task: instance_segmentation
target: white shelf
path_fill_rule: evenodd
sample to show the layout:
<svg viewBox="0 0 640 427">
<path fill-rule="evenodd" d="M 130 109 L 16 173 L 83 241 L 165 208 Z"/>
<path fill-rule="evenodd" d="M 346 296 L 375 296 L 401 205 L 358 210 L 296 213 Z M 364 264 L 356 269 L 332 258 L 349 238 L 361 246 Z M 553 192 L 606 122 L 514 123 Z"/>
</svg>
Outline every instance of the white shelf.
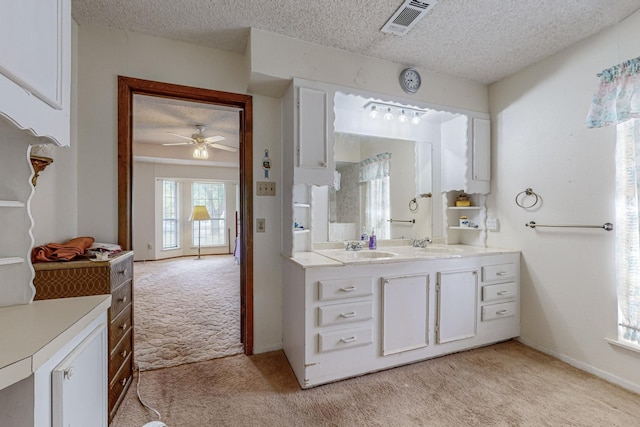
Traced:
<svg viewBox="0 0 640 427">
<path fill-rule="evenodd" d="M 25 206 L 23 202 L 18 201 L 6 200 L 0 200 L 0 207 L 2 207 L 21 208 Z"/>
<path fill-rule="evenodd" d="M 480 231 L 484 230 L 483 228 L 465 227 L 454 226 L 450 226 L 449 229 L 463 230 L 476 231 Z"/>
<path fill-rule="evenodd" d="M 470 206 L 466 207 L 447 207 L 447 209 L 452 210 L 479 210 L 483 209 L 483 207 L 477 206 Z"/>
<path fill-rule="evenodd" d="M 294 207 L 306 208 L 310 208 L 310 204 L 302 203 L 294 203 Z"/>
<path fill-rule="evenodd" d="M 299 234 L 310 233 L 310 229 L 305 229 L 301 230 L 294 230 L 294 234 Z"/>
<path fill-rule="evenodd" d="M 0 257 L 0 265 L 20 264 L 24 262 L 24 258 L 18 257 Z"/>
</svg>

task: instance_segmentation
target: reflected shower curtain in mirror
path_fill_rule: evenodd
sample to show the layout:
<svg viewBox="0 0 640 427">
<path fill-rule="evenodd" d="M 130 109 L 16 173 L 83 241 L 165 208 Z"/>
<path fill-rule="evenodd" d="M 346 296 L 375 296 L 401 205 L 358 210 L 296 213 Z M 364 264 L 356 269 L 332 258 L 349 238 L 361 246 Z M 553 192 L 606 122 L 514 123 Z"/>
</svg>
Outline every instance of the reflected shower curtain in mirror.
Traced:
<svg viewBox="0 0 640 427">
<path fill-rule="evenodd" d="M 640 56 L 605 70 L 598 74 L 600 83 L 593 98 L 586 126 L 592 128 L 616 125 L 616 280 L 618 299 L 618 339 L 640 346 L 640 197 Z"/>
<path fill-rule="evenodd" d="M 390 180 L 389 176 L 390 168 L 391 153 L 386 152 L 378 154 L 360 162 L 359 181 L 365 184 L 365 206 L 364 225 L 369 233 L 373 228 L 378 239 L 390 239 L 390 233 L 390 192 L 389 188 Z"/>
</svg>

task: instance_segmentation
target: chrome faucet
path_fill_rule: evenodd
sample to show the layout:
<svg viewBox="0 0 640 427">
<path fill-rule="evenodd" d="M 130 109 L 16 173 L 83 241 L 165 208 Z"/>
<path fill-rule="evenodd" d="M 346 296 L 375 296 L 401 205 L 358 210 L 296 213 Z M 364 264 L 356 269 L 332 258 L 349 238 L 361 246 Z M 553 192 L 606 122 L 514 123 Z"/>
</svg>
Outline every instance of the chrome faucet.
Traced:
<svg viewBox="0 0 640 427">
<path fill-rule="evenodd" d="M 412 246 L 415 247 L 424 248 L 430 243 L 432 243 L 432 239 L 430 238 L 426 238 L 422 239 L 416 239 L 412 241 Z"/>
<path fill-rule="evenodd" d="M 362 242 L 363 241 L 347 241 L 346 244 L 345 250 L 350 250 L 357 251 L 363 249 Z"/>
</svg>

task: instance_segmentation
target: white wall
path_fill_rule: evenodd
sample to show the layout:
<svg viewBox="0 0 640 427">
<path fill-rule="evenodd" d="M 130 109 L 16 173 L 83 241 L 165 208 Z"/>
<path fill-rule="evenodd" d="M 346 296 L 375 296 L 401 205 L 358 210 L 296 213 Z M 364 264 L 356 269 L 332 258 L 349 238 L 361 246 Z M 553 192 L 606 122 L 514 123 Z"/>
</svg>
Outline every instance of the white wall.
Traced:
<svg viewBox="0 0 640 427">
<path fill-rule="evenodd" d="M 490 86 L 490 108 L 492 119 L 492 186 L 488 213 L 499 217 L 501 224 L 500 232 L 489 232 L 488 246 L 522 249 L 522 341 L 640 392 L 640 355 L 611 345 L 604 338 L 615 338 L 617 321 L 614 264 L 614 233 L 601 230 L 529 229 L 523 225 L 532 219 L 540 224 L 601 224 L 614 221 L 614 158 L 615 128 L 589 130 L 585 128 L 585 119 L 597 81 L 596 72 L 640 55 L 640 11 L 622 23 Z M 541 196 L 541 202 L 533 209 L 522 209 L 514 203 L 515 195 L 529 187 Z"/>
</svg>

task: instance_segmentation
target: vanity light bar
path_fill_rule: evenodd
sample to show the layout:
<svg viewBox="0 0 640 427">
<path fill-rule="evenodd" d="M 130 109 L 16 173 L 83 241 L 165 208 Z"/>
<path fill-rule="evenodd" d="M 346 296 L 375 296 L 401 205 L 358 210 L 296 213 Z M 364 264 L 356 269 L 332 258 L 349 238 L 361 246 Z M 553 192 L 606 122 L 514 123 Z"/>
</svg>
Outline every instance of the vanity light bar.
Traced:
<svg viewBox="0 0 640 427">
<path fill-rule="evenodd" d="M 417 125 L 421 120 L 421 116 L 425 115 L 429 111 L 427 110 L 399 105 L 370 101 L 363 106 L 363 110 L 367 112 L 372 119 L 375 119 L 379 117 L 384 117 L 385 120 L 389 121 L 397 118 L 400 122 L 405 123 L 410 122 Z"/>
</svg>

